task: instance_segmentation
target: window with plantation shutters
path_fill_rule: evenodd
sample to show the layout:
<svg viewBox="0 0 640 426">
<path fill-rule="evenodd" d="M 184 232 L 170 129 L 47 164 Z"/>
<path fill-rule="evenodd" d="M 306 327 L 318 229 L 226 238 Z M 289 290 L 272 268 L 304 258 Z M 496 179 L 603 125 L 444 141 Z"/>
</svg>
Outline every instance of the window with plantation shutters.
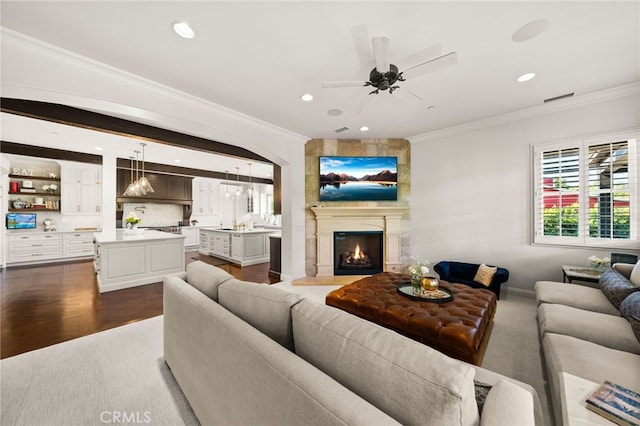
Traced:
<svg viewBox="0 0 640 426">
<path fill-rule="evenodd" d="M 638 163 L 637 138 L 638 132 L 625 133 L 537 146 L 533 148 L 534 189 L 533 216 L 534 243 L 631 248 L 640 249 L 638 237 L 639 228 L 637 171 Z"/>
</svg>

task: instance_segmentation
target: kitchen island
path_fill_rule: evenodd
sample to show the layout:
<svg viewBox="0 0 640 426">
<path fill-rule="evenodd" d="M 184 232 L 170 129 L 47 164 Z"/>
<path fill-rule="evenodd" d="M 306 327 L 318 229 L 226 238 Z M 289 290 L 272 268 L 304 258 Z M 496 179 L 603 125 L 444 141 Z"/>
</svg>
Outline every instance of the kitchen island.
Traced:
<svg viewBox="0 0 640 426">
<path fill-rule="evenodd" d="M 94 266 L 100 293 L 158 282 L 166 275 L 185 271 L 184 239 L 183 235 L 150 230 L 146 230 L 136 235 L 126 234 L 124 230 L 116 230 L 116 232 L 102 232 L 94 234 L 95 253 L 94 258 Z"/>
<path fill-rule="evenodd" d="M 243 266 L 269 262 L 270 258 L 269 253 L 269 235 L 274 233 L 274 229 L 259 228 L 255 228 L 251 230 L 237 230 L 226 228 L 200 228 L 200 240 L 199 253 L 221 258 Z"/>
</svg>

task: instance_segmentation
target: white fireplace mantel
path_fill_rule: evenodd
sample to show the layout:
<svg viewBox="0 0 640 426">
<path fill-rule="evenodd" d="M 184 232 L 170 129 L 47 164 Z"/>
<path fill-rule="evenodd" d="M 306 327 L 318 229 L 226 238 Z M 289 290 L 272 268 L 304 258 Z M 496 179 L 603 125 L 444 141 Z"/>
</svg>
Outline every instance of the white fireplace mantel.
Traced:
<svg viewBox="0 0 640 426">
<path fill-rule="evenodd" d="M 382 231 L 384 244 L 383 271 L 398 272 L 401 266 L 401 244 L 402 222 L 409 209 L 405 207 L 385 206 L 375 206 L 373 207 L 310 207 L 315 215 L 317 224 L 316 230 L 317 250 L 317 276 L 332 276 L 334 272 L 334 242 L 333 238 L 334 232 L 363 231 Z"/>
</svg>

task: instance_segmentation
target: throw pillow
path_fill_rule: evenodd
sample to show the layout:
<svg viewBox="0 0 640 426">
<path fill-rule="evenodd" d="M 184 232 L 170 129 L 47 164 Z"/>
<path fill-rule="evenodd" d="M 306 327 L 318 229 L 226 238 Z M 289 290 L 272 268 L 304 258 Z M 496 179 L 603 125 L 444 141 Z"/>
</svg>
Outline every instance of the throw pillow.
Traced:
<svg viewBox="0 0 640 426">
<path fill-rule="evenodd" d="M 633 269 L 630 276 L 630 282 L 635 286 L 640 287 L 640 261 L 638 261 L 633 268 Z"/>
<path fill-rule="evenodd" d="M 488 394 L 492 387 L 491 385 L 481 382 L 474 380 L 475 394 L 476 403 L 478 407 L 479 412 L 482 413 L 485 402 Z"/>
<path fill-rule="evenodd" d="M 640 343 L 640 292 L 635 292 L 624 299 L 620 306 L 620 311 L 621 315 L 625 317 L 629 322 L 635 335 Z"/>
<path fill-rule="evenodd" d="M 626 297 L 640 289 L 640 288 L 633 285 L 621 274 L 613 269 L 609 268 L 601 276 L 599 282 L 603 293 L 611 303 L 613 305 L 619 310 L 622 302 Z"/>
<path fill-rule="evenodd" d="M 488 287 L 491 284 L 493 277 L 497 271 L 497 267 L 492 267 L 485 265 L 483 262 L 478 268 L 474 280 L 475 281 Z"/>
</svg>

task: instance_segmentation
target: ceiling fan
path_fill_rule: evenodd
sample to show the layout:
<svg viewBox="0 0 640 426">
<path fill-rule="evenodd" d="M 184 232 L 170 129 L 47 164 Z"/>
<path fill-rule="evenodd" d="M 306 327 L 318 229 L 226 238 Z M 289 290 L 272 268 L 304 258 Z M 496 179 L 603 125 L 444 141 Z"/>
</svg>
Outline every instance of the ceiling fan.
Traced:
<svg viewBox="0 0 640 426">
<path fill-rule="evenodd" d="M 458 62 L 456 52 L 450 52 L 440 56 L 440 46 L 435 46 L 416 53 L 404 59 L 404 63 L 410 60 L 414 61 L 413 65 L 401 68 L 391 63 L 389 53 L 390 37 L 372 37 L 372 42 L 375 67 L 369 72 L 369 81 L 341 81 L 325 82 L 321 83 L 321 88 L 335 88 L 356 86 L 373 87 L 369 95 L 377 94 L 387 90 L 391 93 L 401 87 L 395 83 L 406 81 L 408 75 L 412 78 Z M 406 90 L 414 100 L 422 100 L 419 96 Z"/>
</svg>

